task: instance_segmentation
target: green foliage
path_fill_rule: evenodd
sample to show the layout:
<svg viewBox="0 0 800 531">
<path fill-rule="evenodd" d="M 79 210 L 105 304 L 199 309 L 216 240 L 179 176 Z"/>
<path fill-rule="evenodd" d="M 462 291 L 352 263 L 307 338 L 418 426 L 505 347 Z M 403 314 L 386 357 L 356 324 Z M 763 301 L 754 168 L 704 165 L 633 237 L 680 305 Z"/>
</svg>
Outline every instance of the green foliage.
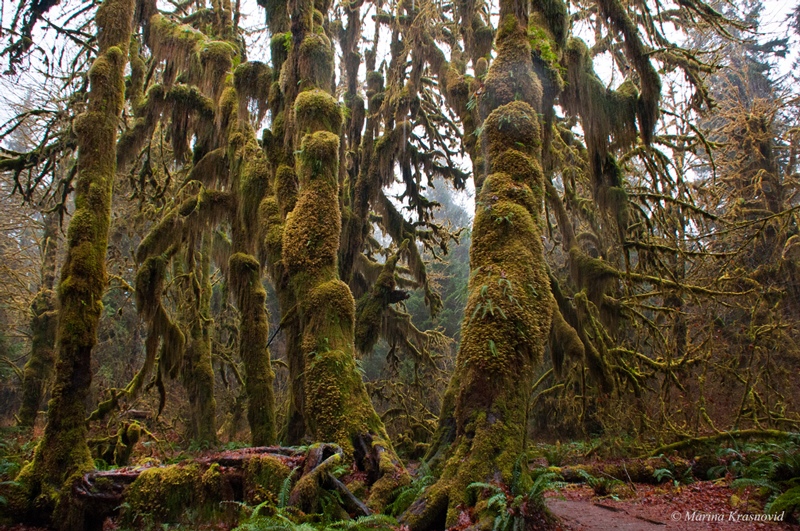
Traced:
<svg viewBox="0 0 800 531">
<path fill-rule="evenodd" d="M 233 531 L 304 531 L 337 530 L 355 531 L 382 530 L 389 531 L 396 528 L 397 524 L 396 520 L 388 515 L 376 514 L 360 517 L 356 519 L 334 520 L 327 518 L 325 514 L 307 516 L 292 509 L 279 509 L 272 514 L 265 514 L 269 512 L 262 504 L 254 508 L 250 517 Z"/>
<path fill-rule="evenodd" d="M 419 474 L 414 478 L 410 484 L 401 487 L 395 490 L 392 494 L 393 502 L 386 507 L 385 512 L 394 517 L 398 516 L 407 510 L 411 505 L 421 494 L 425 488 L 433 484 L 436 479 L 427 464 L 422 462 L 419 469 Z"/>
<path fill-rule="evenodd" d="M 656 469 L 653 473 L 653 477 L 660 483 L 666 481 L 672 481 L 675 486 L 690 484 L 694 482 L 694 479 L 691 467 L 678 467 L 667 457 L 662 454 L 660 457 L 666 462 L 667 466 Z"/>
<path fill-rule="evenodd" d="M 790 520 L 800 513 L 800 447 L 796 439 L 786 443 L 778 444 L 774 443 L 743 446 L 741 449 L 725 448 L 718 452 L 719 465 L 710 469 L 708 473 L 711 478 L 726 475 L 736 478 L 731 484 L 732 487 L 742 489 L 754 489 L 765 501 L 765 512 L 774 514 L 785 511 Z"/>
<path fill-rule="evenodd" d="M 527 474 L 527 456 L 523 453 L 514 464 L 511 484 L 507 489 L 492 483 L 475 482 L 469 485 L 468 490 L 481 490 L 487 495 L 486 502 L 486 508 L 494 517 L 492 531 L 514 531 L 527 529 L 527 523 L 532 515 L 547 514 L 544 496 L 548 491 L 556 490 L 563 487 L 564 483 L 560 481 L 558 475 L 543 468 L 537 469 Z"/>
<path fill-rule="evenodd" d="M 578 469 L 578 473 L 592 489 L 595 495 L 600 497 L 613 495 L 614 488 L 623 484 L 623 482 L 615 478 L 608 476 L 604 476 L 596 477 L 582 469 Z"/>
<path fill-rule="evenodd" d="M 25 435 L 25 431 L 15 427 L 0 429 L 0 481 L 11 480 L 15 478 L 24 464 L 32 458 L 36 443 L 36 441 L 30 439 L 28 435 Z"/>
</svg>

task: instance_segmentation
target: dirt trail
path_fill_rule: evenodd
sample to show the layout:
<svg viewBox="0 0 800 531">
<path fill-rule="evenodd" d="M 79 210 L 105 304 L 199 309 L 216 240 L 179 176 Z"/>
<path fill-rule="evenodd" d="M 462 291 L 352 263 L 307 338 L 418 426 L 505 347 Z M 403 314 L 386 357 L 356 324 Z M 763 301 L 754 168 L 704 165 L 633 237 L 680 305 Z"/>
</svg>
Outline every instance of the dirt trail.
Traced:
<svg viewBox="0 0 800 531">
<path fill-rule="evenodd" d="M 601 531 L 612 530 L 645 531 L 738 531 L 761 530 L 772 531 L 785 530 L 800 531 L 800 526 L 779 522 L 747 521 L 754 518 L 764 518 L 762 505 L 731 488 L 726 484 L 718 482 L 699 482 L 688 486 L 672 487 L 656 487 L 649 485 L 636 485 L 635 490 L 622 499 L 596 498 L 591 489 L 583 485 L 572 485 L 547 498 L 546 503 L 551 512 L 560 519 L 564 531 Z"/>
<path fill-rule="evenodd" d="M 630 514 L 625 510 L 586 501 L 578 501 L 551 499 L 546 502 L 550 511 L 560 519 L 566 528 L 574 531 L 607 530 L 648 531 L 662 531 L 666 529 L 665 523 L 655 523 L 645 518 Z"/>
</svg>

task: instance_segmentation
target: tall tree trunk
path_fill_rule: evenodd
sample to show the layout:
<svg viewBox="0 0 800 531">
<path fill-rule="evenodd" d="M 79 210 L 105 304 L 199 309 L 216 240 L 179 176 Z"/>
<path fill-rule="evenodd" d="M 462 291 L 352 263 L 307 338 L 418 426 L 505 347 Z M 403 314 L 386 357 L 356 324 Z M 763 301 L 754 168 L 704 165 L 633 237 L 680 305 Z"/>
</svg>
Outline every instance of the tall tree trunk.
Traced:
<svg viewBox="0 0 800 531">
<path fill-rule="evenodd" d="M 461 343 L 447 397 L 452 416 L 445 414 L 435 440 L 446 460 L 439 480 L 404 514 L 404 521 L 415 531 L 454 526 L 468 498 L 468 485 L 480 481 L 511 482 L 514 465 L 524 449 L 527 420 L 527 401 L 535 369 L 540 360 L 549 333 L 552 303 L 541 238 L 541 213 L 543 198 L 543 178 L 540 163 L 541 131 L 538 115 L 542 89 L 532 69 L 525 4 L 516 0 L 501 1 L 501 21 L 497 38 L 498 55 L 487 74 L 484 94 L 480 102 L 482 115 L 486 116 L 481 141 L 489 172 L 479 191 L 470 252 L 471 275 Z M 478 528 L 492 527 L 483 517 Z"/>
<path fill-rule="evenodd" d="M 190 438 L 204 443 L 215 444 L 217 440 L 216 433 L 216 402 L 214 394 L 214 377 L 211 352 L 211 294 L 210 269 L 211 235 L 202 234 L 200 264 L 190 264 L 194 273 L 188 276 L 191 284 L 188 288 L 193 295 L 188 305 L 190 309 L 190 329 L 185 354 L 185 364 L 182 375 L 184 384 L 189 398 L 190 426 L 188 431 Z"/>
<path fill-rule="evenodd" d="M 102 300 L 107 280 L 106 257 L 112 190 L 116 167 L 116 142 L 118 125 L 124 101 L 124 72 L 127 60 L 135 2 L 131 0 L 106 0 L 98 9 L 95 19 L 98 33 L 98 55 L 89 72 L 90 90 L 88 111 L 76 117 L 73 127 L 78 140 L 78 175 L 75 190 L 75 211 L 68 228 L 66 261 L 62 269 L 58 293 L 60 307 L 58 316 L 56 377 L 44 436 L 37 447 L 33 462 L 20 473 L 18 480 L 28 492 L 28 513 L 49 514 L 54 508 L 67 510 L 66 504 L 56 505 L 60 501 L 67 501 L 67 496 L 58 496 L 61 490 L 82 473 L 94 466 L 86 439 L 87 430 L 85 405 L 91 381 L 91 352 L 96 342 L 98 325 L 103 308 Z M 73 525 L 68 519 L 59 517 L 53 522 L 64 529 Z"/>
<path fill-rule="evenodd" d="M 382 422 L 373 407 L 355 362 L 354 350 L 355 303 L 348 285 L 339 279 L 337 260 L 341 230 L 341 214 L 338 196 L 338 160 L 342 119 L 341 109 L 330 93 L 333 64 L 333 49 L 327 37 L 313 30 L 313 3 L 308 0 L 299 0 L 292 7 L 292 27 L 295 44 L 287 65 L 298 69 L 289 79 L 301 79 L 302 85 L 294 103 L 293 123 L 296 170 L 300 186 L 296 204 L 287 217 L 282 242 L 282 254 L 291 287 L 297 297 L 297 308 L 302 326 L 302 350 L 305 360 L 305 417 L 308 432 L 314 440 L 338 443 L 365 473 L 372 485 L 368 504 L 375 508 L 382 508 L 398 485 L 408 481 L 408 476 L 395 454 Z"/>
<path fill-rule="evenodd" d="M 54 291 L 59 231 L 58 216 L 54 213 L 44 214 L 44 230 L 41 243 L 42 259 L 40 289 L 31 304 L 31 355 L 23 370 L 22 403 L 17 417 L 19 426 L 30 427 L 34 425 L 47 385 L 51 379 L 55 357 L 55 341 L 57 320 L 56 295 Z"/>
</svg>

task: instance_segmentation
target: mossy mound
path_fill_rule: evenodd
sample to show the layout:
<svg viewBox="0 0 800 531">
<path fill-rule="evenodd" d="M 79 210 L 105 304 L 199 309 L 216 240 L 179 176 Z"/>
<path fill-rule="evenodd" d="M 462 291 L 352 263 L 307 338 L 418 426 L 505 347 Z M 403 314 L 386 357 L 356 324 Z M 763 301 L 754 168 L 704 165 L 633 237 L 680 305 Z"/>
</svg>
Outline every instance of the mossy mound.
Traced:
<svg viewBox="0 0 800 531">
<path fill-rule="evenodd" d="M 480 100 L 481 112 L 486 117 L 494 108 L 516 101 L 526 102 L 535 109 L 540 109 L 542 97 L 542 85 L 533 70 L 530 44 L 525 30 L 514 17 L 508 16 L 501 23 L 497 39 L 498 55 L 485 78 L 484 85 L 484 93 Z"/>
<path fill-rule="evenodd" d="M 325 131 L 338 134 L 342 124 L 342 113 L 340 107 L 334 98 L 328 93 L 319 89 L 314 89 L 299 93 L 295 101 L 295 114 L 297 130 L 300 135 L 321 131 Z"/>
<path fill-rule="evenodd" d="M 301 87 L 309 87 L 330 88 L 333 78 L 334 56 L 330 40 L 323 34 L 312 33 L 306 36 L 301 43 L 299 49 L 299 71 L 301 82 Z"/>
</svg>

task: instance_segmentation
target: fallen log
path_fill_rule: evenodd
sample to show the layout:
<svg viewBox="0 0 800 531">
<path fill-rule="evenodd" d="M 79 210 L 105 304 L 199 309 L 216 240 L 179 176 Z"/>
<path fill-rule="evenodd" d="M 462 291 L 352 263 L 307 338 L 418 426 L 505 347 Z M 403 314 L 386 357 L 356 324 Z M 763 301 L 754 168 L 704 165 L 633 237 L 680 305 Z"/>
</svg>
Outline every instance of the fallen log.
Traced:
<svg viewBox="0 0 800 531">
<path fill-rule="evenodd" d="M 108 517 L 119 517 L 126 525 L 144 525 L 143 515 L 147 514 L 152 523 L 179 523 L 188 511 L 204 519 L 236 526 L 242 504 L 255 505 L 265 502 L 277 505 L 279 494 L 286 481 L 294 482 L 293 501 L 302 510 L 312 510 L 308 498 L 320 489 L 337 490 L 342 500 L 345 512 L 354 516 L 368 515 L 370 509 L 331 473 L 334 464 L 341 462 L 342 450 L 336 445 L 318 444 L 307 448 L 258 447 L 213 453 L 172 465 L 127 467 L 108 471 L 95 471 L 85 474 L 74 483 L 71 490 L 73 511 L 79 513 L 87 531 L 100 531 Z M 313 491 L 297 487 L 313 485 Z"/>
</svg>

